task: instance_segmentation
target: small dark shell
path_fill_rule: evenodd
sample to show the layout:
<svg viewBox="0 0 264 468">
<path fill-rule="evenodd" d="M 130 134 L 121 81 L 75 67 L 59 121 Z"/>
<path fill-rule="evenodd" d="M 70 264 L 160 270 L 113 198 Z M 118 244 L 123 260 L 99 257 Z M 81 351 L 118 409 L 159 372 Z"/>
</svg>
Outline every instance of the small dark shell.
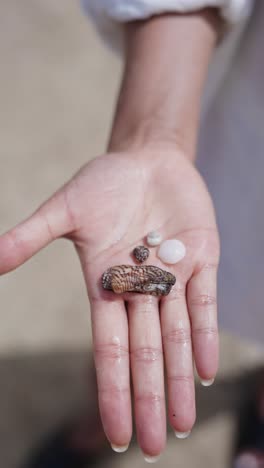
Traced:
<svg viewBox="0 0 264 468">
<path fill-rule="evenodd" d="M 134 292 L 159 296 L 163 296 L 168 295 L 172 287 L 175 283 L 176 279 L 174 275 L 155 266 L 148 265 L 144 266 L 119 265 L 110 268 L 103 273 L 102 280 L 102 285 L 104 289 L 113 291 L 118 294 L 121 294 L 127 292 Z"/>
<path fill-rule="evenodd" d="M 146 261 L 148 259 L 149 255 L 150 252 L 148 248 L 144 246 L 138 246 L 133 250 L 133 254 L 138 261 L 138 262 L 142 263 Z"/>
</svg>

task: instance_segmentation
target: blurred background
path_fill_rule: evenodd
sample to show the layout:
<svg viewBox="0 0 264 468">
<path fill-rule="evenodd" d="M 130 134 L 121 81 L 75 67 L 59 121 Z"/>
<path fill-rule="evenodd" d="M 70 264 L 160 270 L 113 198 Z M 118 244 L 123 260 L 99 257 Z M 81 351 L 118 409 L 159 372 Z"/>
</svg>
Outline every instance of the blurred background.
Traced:
<svg viewBox="0 0 264 468">
<path fill-rule="evenodd" d="M 63 183 L 86 161 L 104 151 L 121 71 L 121 61 L 101 44 L 88 20 L 82 13 L 78 0 L 65 0 L 61 2 L 34 0 L 9 0 L 0 2 L 0 58 L 1 62 L 0 87 L 0 227 L 3 232 L 26 216 Z M 71 244 L 66 241 L 56 241 L 18 270 L 0 279 L 0 452 L 1 466 L 8 468 L 19 468 L 46 436 L 52 433 L 62 424 L 94 405 L 95 392 L 92 373 L 90 316 L 85 287 L 77 257 Z M 156 466 L 178 466 L 203 468 L 207 465 L 216 468 L 227 467 L 232 452 L 239 406 L 247 391 L 246 378 L 263 361 L 263 352 L 252 345 L 222 333 L 221 340 L 221 368 L 215 385 L 210 388 L 197 387 L 197 424 L 191 437 L 185 441 L 177 441 L 170 433 L 167 451 Z M 125 455 L 116 455 L 109 450 L 109 458 L 104 461 L 104 466 L 146 466 L 135 443 Z"/>
</svg>

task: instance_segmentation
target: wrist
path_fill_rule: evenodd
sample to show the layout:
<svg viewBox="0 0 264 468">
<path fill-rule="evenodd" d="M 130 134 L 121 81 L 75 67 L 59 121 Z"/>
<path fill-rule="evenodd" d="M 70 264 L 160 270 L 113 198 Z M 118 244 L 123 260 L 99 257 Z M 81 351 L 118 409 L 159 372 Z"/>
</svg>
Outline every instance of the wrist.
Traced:
<svg viewBox="0 0 264 468">
<path fill-rule="evenodd" d="M 217 15 L 213 9 L 203 11 L 190 15 L 164 15 L 145 21 L 128 24 L 126 29 L 127 35 L 126 64 L 109 144 L 109 150 L 117 150 L 135 147 L 152 147 L 157 144 L 180 147 L 190 159 L 194 158 L 200 108 L 200 100 L 209 62 L 217 39 L 217 26 L 211 18 L 215 19 Z"/>
<path fill-rule="evenodd" d="M 185 141 L 185 137 L 182 133 L 171 126 L 167 125 L 162 121 L 157 118 L 153 117 L 140 122 L 137 122 L 129 127 L 127 126 L 114 126 L 108 146 L 108 152 L 124 152 L 128 151 L 137 154 L 153 154 L 153 152 L 162 152 L 166 151 L 173 152 L 179 152 L 184 153 L 189 160 L 194 160 L 195 150 L 195 145 L 190 145 L 191 138 Z"/>
</svg>

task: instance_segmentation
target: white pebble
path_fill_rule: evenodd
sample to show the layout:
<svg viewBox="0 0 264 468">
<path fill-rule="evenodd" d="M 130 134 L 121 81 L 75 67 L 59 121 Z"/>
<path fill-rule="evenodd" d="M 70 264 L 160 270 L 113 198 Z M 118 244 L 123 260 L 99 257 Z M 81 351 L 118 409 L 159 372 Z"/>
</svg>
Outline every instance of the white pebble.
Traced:
<svg viewBox="0 0 264 468">
<path fill-rule="evenodd" d="M 186 249 L 184 244 L 180 241 L 176 239 L 171 239 L 165 241 L 161 243 L 157 256 L 165 263 L 170 264 L 174 264 L 178 262 L 183 259 L 186 254 Z"/>
<path fill-rule="evenodd" d="M 162 235 L 157 231 L 152 231 L 148 233 L 147 238 L 147 244 L 152 247 L 155 246 L 160 245 L 162 241 Z"/>
</svg>

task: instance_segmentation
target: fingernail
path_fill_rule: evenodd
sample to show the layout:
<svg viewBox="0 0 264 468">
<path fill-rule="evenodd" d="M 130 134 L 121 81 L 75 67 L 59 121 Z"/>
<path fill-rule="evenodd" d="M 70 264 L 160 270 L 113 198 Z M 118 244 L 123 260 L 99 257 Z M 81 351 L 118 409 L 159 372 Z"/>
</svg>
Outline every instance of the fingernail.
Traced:
<svg viewBox="0 0 264 468">
<path fill-rule="evenodd" d="M 152 456 L 145 454 L 143 454 L 144 458 L 144 460 L 148 463 L 154 463 L 158 461 L 160 457 L 160 455 L 156 456 Z"/>
<path fill-rule="evenodd" d="M 181 432 L 175 431 L 175 436 L 179 439 L 185 439 L 190 435 L 191 431 L 185 432 Z"/>
<path fill-rule="evenodd" d="M 259 466 L 258 462 L 253 454 L 243 454 L 239 456 L 238 456 L 234 464 L 234 468 L 258 468 Z"/>
<path fill-rule="evenodd" d="M 200 379 L 201 384 L 206 387 L 208 387 L 212 385 L 213 384 L 215 379 L 213 378 L 208 380 L 202 379 Z"/>
<path fill-rule="evenodd" d="M 128 449 L 129 445 L 122 446 L 114 445 L 116 444 L 111 444 L 112 449 L 116 452 L 118 453 L 122 453 L 126 451 Z"/>
</svg>

